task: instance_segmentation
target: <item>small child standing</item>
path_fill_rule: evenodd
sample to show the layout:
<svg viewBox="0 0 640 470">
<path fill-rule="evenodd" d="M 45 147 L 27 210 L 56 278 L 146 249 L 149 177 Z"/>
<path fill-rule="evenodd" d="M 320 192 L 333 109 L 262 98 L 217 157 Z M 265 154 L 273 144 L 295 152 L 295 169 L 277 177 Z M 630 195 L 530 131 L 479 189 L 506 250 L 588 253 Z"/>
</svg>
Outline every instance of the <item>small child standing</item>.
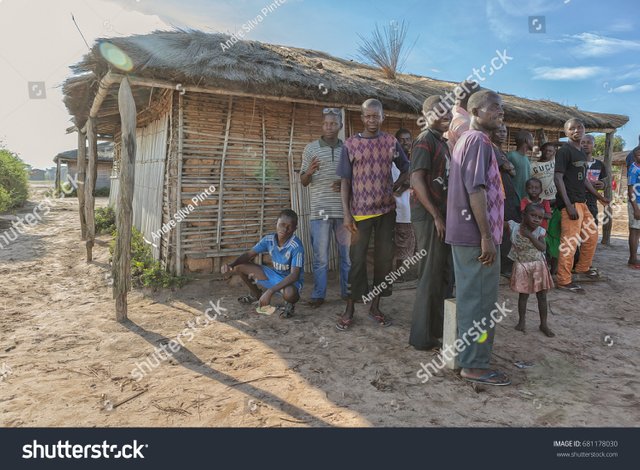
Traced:
<svg viewBox="0 0 640 470">
<path fill-rule="evenodd" d="M 527 180 L 525 184 L 525 188 L 527 193 L 527 197 L 523 198 L 520 203 L 520 207 L 521 213 L 529 204 L 533 203 L 541 205 L 544 211 L 544 217 L 541 226 L 547 231 L 548 221 L 551 217 L 552 213 L 549 199 L 541 199 L 542 189 L 542 182 L 534 177 Z"/>
<path fill-rule="evenodd" d="M 522 224 L 510 221 L 512 247 L 509 257 L 514 261 L 510 287 L 514 291 L 519 293 L 518 307 L 519 321 L 514 329 L 525 332 L 525 317 L 529 294 L 535 293 L 537 298 L 540 320 L 540 330 L 548 337 L 556 336 L 549 328 L 547 324 L 547 311 L 548 307 L 546 294 L 547 290 L 553 287 L 553 281 L 545 260 L 544 253 L 546 247 L 545 242 L 545 229 L 540 227 L 544 217 L 544 209 L 540 204 L 532 203 L 524 207 Z"/>
</svg>

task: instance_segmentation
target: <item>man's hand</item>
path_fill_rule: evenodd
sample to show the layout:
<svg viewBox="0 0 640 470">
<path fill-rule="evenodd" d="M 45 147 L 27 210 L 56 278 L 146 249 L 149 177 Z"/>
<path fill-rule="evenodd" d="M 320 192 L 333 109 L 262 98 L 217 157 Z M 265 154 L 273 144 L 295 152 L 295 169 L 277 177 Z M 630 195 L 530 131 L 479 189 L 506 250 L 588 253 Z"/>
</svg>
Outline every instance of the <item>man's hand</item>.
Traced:
<svg viewBox="0 0 640 470">
<path fill-rule="evenodd" d="M 273 292 L 271 289 L 267 289 L 262 295 L 259 300 L 259 306 L 262 307 L 269 305 L 273 294 Z"/>
<path fill-rule="evenodd" d="M 602 180 L 598 180 L 592 183 L 594 189 L 599 190 L 603 190 L 605 187 L 605 185 L 603 181 Z"/>
<path fill-rule="evenodd" d="M 349 214 L 350 215 L 345 215 L 343 221 L 343 225 L 351 234 L 355 234 L 357 231 L 357 227 L 355 221 L 355 219 Z"/>
<path fill-rule="evenodd" d="M 609 199 L 602 195 L 601 194 L 598 198 L 601 203 L 605 206 L 609 205 L 611 201 Z"/>
<path fill-rule="evenodd" d="M 339 179 L 337 180 L 335 180 L 332 184 L 332 190 L 335 192 L 340 192 L 341 190 L 341 180 Z"/>
<path fill-rule="evenodd" d="M 434 219 L 434 222 L 437 233 L 438 236 L 441 241 L 444 241 L 445 237 L 446 224 L 442 217 L 439 216 Z"/>
<path fill-rule="evenodd" d="M 567 213 L 570 219 L 573 220 L 577 220 L 579 217 L 574 205 L 572 204 L 570 204 L 566 206 Z"/>
<path fill-rule="evenodd" d="M 311 174 L 311 175 L 315 173 L 319 170 L 320 166 L 320 162 L 317 156 L 313 156 L 312 159 L 311 163 L 307 171 L 307 173 Z"/>
<path fill-rule="evenodd" d="M 478 259 L 482 264 L 486 266 L 490 266 L 495 260 L 497 252 L 492 238 L 484 238 L 483 236 L 481 243 L 481 255 Z"/>
<path fill-rule="evenodd" d="M 504 170 L 508 172 L 511 176 L 515 176 L 516 174 L 515 168 L 513 164 L 511 162 L 507 162 L 503 164 L 503 166 Z"/>
</svg>

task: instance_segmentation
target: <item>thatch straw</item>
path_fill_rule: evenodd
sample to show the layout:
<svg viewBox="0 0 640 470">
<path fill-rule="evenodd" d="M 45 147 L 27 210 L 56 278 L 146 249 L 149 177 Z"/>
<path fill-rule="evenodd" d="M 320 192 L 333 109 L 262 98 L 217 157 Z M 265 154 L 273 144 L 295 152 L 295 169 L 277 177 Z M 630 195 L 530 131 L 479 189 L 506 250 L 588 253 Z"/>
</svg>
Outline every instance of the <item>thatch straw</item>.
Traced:
<svg viewBox="0 0 640 470">
<path fill-rule="evenodd" d="M 312 100 L 319 103 L 343 103 L 347 105 L 358 105 L 367 98 L 376 97 L 382 101 L 387 111 L 418 114 L 424 99 L 429 95 L 447 93 L 457 84 L 409 74 L 397 74 L 396 79 L 388 79 L 380 69 L 351 61 L 337 58 L 323 52 L 268 44 L 252 41 L 239 41 L 227 49 L 221 46 L 232 37 L 224 34 L 209 34 L 197 31 L 160 31 L 149 34 L 107 39 L 126 53 L 134 64 L 130 75 L 186 85 L 222 88 L 233 91 L 299 99 Z M 628 117 L 619 115 L 590 113 L 548 101 L 538 101 L 502 94 L 505 104 L 505 118 L 508 122 L 532 124 L 560 129 L 569 117 L 581 118 L 589 130 L 618 128 L 628 121 Z M 64 100 L 77 125 L 83 126 L 100 80 L 112 68 L 99 52 L 100 39 L 82 60 L 71 68 L 75 75 L 63 84 Z M 142 106 L 149 95 L 136 90 L 136 99 Z"/>
</svg>

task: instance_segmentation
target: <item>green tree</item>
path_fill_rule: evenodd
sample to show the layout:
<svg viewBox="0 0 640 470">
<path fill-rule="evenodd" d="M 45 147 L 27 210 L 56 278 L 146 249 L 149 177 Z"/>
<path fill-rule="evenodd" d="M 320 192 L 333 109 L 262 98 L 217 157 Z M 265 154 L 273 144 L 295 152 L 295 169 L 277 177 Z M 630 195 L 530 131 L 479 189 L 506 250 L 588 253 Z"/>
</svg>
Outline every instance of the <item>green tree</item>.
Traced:
<svg viewBox="0 0 640 470">
<path fill-rule="evenodd" d="M 606 135 L 603 134 L 595 137 L 594 151 L 594 155 L 599 156 L 604 156 L 605 150 L 605 143 Z M 614 135 L 614 141 L 613 152 L 616 152 L 624 150 L 625 142 L 623 138 L 618 135 Z"/>
<path fill-rule="evenodd" d="M 5 148 L 0 146 L 0 213 L 22 205 L 26 200 L 28 196 L 28 175 L 25 164 L 17 155 Z"/>
</svg>

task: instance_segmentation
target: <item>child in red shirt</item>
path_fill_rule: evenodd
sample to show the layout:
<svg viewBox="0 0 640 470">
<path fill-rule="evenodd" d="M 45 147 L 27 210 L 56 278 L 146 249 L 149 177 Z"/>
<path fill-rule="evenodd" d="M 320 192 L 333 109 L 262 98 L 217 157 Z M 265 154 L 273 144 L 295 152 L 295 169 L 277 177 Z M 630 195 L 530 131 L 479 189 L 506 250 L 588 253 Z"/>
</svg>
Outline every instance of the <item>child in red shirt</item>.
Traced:
<svg viewBox="0 0 640 470">
<path fill-rule="evenodd" d="M 521 212 L 524 212 L 524 210 L 529 204 L 534 203 L 541 205 L 544 210 L 544 218 L 541 225 L 545 230 L 548 228 L 548 221 L 551 217 L 551 210 L 550 201 L 541 199 L 540 195 L 542 194 L 542 182 L 536 178 L 530 178 L 525 182 L 525 187 L 528 197 L 526 197 L 521 200 L 520 207 Z"/>
</svg>

